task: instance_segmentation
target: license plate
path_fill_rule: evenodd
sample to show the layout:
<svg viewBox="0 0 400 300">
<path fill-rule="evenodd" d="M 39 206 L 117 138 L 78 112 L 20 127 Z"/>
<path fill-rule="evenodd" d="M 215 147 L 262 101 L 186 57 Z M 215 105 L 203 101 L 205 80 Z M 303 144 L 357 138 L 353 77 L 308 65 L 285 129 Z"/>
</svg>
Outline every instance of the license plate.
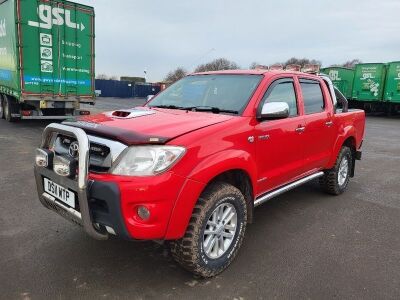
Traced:
<svg viewBox="0 0 400 300">
<path fill-rule="evenodd" d="M 75 193 L 65 188 L 46 178 L 44 178 L 44 191 L 49 194 L 53 196 L 58 200 L 59 200 L 64 203 L 73 208 L 75 208 Z"/>
</svg>

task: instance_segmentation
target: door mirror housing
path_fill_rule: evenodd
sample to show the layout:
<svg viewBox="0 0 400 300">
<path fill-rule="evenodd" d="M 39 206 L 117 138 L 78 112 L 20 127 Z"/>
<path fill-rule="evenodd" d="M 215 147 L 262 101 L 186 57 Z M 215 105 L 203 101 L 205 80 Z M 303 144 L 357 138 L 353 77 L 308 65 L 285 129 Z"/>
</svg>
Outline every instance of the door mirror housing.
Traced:
<svg viewBox="0 0 400 300">
<path fill-rule="evenodd" d="M 289 117 L 289 105 L 285 102 L 273 102 L 269 103 L 264 103 L 262 107 L 261 112 L 259 116 L 260 119 L 281 119 Z"/>
</svg>

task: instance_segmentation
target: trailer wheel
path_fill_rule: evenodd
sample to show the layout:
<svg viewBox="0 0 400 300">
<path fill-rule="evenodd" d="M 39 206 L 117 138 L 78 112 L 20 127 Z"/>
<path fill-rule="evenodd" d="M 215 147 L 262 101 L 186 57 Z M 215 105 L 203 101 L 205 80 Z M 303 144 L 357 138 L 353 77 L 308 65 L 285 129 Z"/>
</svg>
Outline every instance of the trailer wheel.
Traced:
<svg viewBox="0 0 400 300">
<path fill-rule="evenodd" d="M 3 97 L 0 93 L 0 119 L 4 119 L 4 104 Z"/>
<path fill-rule="evenodd" d="M 13 117 L 12 114 L 18 114 L 19 112 L 18 104 L 17 104 L 15 100 L 4 95 L 3 98 L 4 117 L 7 121 L 11 122 L 15 122 L 18 118 L 17 117 Z"/>
</svg>

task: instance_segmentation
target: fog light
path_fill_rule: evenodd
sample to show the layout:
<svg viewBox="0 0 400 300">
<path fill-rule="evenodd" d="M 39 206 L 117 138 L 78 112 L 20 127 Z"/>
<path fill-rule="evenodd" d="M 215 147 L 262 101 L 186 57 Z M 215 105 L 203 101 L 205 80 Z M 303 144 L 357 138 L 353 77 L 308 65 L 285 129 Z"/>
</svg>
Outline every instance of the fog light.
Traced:
<svg viewBox="0 0 400 300">
<path fill-rule="evenodd" d="M 147 207 L 143 206 L 139 206 L 137 209 L 137 213 L 140 218 L 145 221 L 149 219 L 150 217 L 150 212 Z"/>
<path fill-rule="evenodd" d="M 75 172 L 76 168 L 76 164 L 75 160 L 71 159 L 61 156 L 55 156 L 53 162 L 53 169 L 55 173 L 61 176 L 66 177 L 76 175 Z"/>
<path fill-rule="evenodd" d="M 54 154 L 52 151 L 45 149 L 38 149 L 40 148 L 36 149 L 35 161 L 37 166 L 42 167 L 48 167 L 52 165 L 53 161 Z"/>
</svg>

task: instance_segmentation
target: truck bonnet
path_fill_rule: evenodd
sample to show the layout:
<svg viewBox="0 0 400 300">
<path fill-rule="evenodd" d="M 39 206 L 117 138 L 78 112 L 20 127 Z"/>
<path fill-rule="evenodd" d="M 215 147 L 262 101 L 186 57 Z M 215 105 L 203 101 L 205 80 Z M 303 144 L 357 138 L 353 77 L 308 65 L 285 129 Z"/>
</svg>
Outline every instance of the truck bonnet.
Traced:
<svg viewBox="0 0 400 300">
<path fill-rule="evenodd" d="M 196 112 L 155 108 L 151 109 L 146 107 L 138 107 L 138 108 L 118 110 L 89 116 L 84 116 L 74 119 L 64 121 L 63 124 L 80 128 L 89 134 L 119 141 L 127 145 L 152 144 L 164 144 L 177 137 L 199 129 L 223 122 L 233 118 L 233 116 L 200 112 Z"/>
</svg>

